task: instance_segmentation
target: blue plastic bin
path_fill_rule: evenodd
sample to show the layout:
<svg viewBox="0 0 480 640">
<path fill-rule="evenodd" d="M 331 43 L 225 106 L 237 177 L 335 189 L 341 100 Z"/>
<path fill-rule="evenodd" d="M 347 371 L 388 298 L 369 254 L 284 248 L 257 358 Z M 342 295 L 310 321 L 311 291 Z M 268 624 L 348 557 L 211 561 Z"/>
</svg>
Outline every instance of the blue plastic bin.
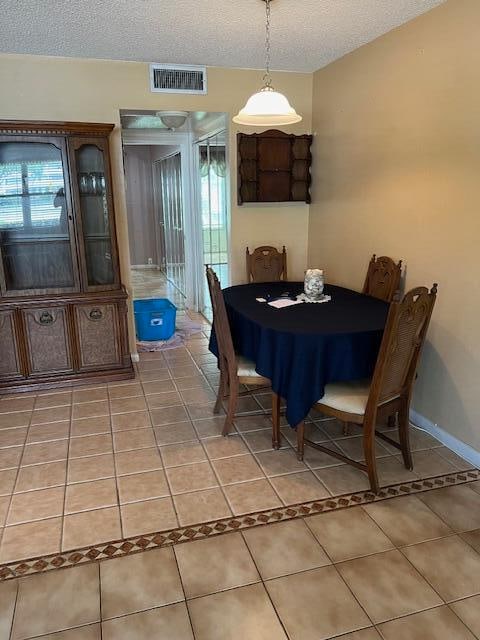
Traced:
<svg viewBox="0 0 480 640">
<path fill-rule="evenodd" d="M 166 340 L 170 338 L 175 331 L 176 315 L 176 307 L 167 299 L 142 299 L 133 301 L 136 328 L 137 338 L 141 341 L 151 341 Z"/>
</svg>

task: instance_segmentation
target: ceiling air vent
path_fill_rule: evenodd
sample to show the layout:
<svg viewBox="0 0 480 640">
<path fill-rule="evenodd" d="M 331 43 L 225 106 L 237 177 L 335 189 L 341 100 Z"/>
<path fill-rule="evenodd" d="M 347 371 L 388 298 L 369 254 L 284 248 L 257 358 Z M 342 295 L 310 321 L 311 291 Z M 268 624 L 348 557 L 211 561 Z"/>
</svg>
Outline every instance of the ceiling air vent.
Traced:
<svg viewBox="0 0 480 640">
<path fill-rule="evenodd" d="M 152 92 L 178 93 L 191 94 L 207 94 L 207 76 L 206 67 L 202 66 L 184 65 L 174 65 L 150 64 L 150 83 Z"/>
</svg>

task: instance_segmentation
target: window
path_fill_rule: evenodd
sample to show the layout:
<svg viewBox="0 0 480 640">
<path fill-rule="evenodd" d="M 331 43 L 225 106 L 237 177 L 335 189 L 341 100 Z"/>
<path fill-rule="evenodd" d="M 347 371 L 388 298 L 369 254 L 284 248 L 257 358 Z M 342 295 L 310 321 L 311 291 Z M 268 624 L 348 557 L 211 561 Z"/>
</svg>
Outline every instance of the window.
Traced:
<svg viewBox="0 0 480 640">
<path fill-rule="evenodd" d="M 215 271 L 223 287 L 228 286 L 229 277 L 228 254 L 228 222 L 227 193 L 225 132 L 223 131 L 201 142 L 198 147 L 199 157 L 200 187 L 200 198 L 203 244 L 203 264 L 209 264 Z M 211 317 L 211 310 L 206 277 L 204 281 L 203 304 L 202 311 L 207 317 Z"/>
<path fill-rule="evenodd" d="M 204 229 L 211 228 L 221 228 L 224 224 L 225 198 L 225 192 L 224 188 L 225 178 L 217 175 L 216 171 L 212 165 L 209 165 L 209 169 L 207 175 L 201 177 L 201 197 L 202 219 L 202 225 Z"/>
</svg>

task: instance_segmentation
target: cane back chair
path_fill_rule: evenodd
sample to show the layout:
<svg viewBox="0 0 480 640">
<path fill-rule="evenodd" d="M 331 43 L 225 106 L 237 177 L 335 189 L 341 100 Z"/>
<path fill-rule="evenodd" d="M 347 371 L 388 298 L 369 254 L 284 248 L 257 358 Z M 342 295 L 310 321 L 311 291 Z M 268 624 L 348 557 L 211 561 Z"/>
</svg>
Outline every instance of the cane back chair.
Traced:
<svg viewBox="0 0 480 640">
<path fill-rule="evenodd" d="M 270 282 L 283 280 L 287 281 L 287 258 L 285 245 L 281 253 L 274 247 L 270 246 L 263 246 L 256 248 L 251 255 L 247 246 L 246 253 L 247 282 Z"/>
<path fill-rule="evenodd" d="M 334 417 L 342 421 L 355 423 L 363 428 L 363 444 L 365 463 L 356 461 L 304 438 L 304 422 L 297 426 L 297 456 L 302 461 L 304 452 L 304 443 L 327 453 L 367 472 L 372 490 L 377 493 L 379 488 L 375 454 L 375 435 L 401 451 L 406 468 L 413 469 L 413 462 L 409 441 L 409 410 L 416 369 L 435 302 L 438 285 L 434 284 L 430 292 L 424 286 L 413 289 L 406 294 L 401 302 L 395 301 L 391 304 L 372 380 L 346 383 L 335 383 L 326 385 L 324 395 L 314 406 L 324 414 Z M 376 429 L 377 418 L 386 417 L 398 412 L 399 443 Z"/>
<path fill-rule="evenodd" d="M 386 256 L 377 257 L 374 253 L 369 264 L 363 289 L 363 293 L 390 303 L 399 289 L 401 276 L 402 260 L 396 263 L 390 258 Z"/>
<path fill-rule="evenodd" d="M 235 353 L 223 295 L 217 275 L 210 267 L 206 264 L 206 274 L 211 300 L 213 312 L 213 326 L 217 342 L 218 358 L 220 373 L 220 380 L 217 398 L 214 409 L 214 413 L 219 413 L 224 399 L 228 397 L 227 411 L 222 435 L 226 436 L 231 431 L 233 420 L 235 416 L 239 397 L 253 393 L 249 390 L 244 392 L 239 392 L 239 385 L 255 386 L 255 391 L 259 391 L 259 387 L 270 388 L 270 380 L 258 374 L 255 369 L 255 363 Z M 278 448 L 279 444 L 276 439 L 278 437 L 280 420 L 280 398 L 272 392 L 272 444 L 274 448 Z"/>
</svg>

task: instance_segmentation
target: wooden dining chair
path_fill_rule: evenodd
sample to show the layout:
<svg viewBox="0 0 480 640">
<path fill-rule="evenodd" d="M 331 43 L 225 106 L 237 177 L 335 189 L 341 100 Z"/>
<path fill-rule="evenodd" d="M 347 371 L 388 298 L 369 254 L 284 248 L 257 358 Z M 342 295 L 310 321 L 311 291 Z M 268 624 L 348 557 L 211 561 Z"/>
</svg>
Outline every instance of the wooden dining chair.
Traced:
<svg viewBox="0 0 480 640">
<path fill-rule="evenodd" d="M 257 248 L 250 254 L 248 246 L 246 249 L 247 282 L 270 282 L 283 280 L 287 281 L 287 258 L 285 245 L 281 253 L 274 247 L 270 246 L 262 246 Z"/>
<path fill-rule="evenodd" d="M 399 289 L 401 276 L 402 260 L 396 263 L 390 258 L 386 256 L 377 257 L 374 253 L 369 264 L 363 289 L 363 293 L 390 303 Z"/>
<path fill-rule="evenodd" d="M 413 289 L 406 294 L 401 302 L 395 301 L 391 304 L 372 380 L 327 384 L 324 395 L 315 405 L 322 413 L 345 422 L 355 423 L 363 427 L 363 444 L 365 464 L 354 460 L 304 438 L 304 421 L 297 426 L 297 453 L 299 460 L 303 460 L 305 442 L 309 445 L 344 461 L 368 473 L 371 490 L 377 493 L 379 488 L 375 454 L 375 435 L 401 450 L 405 466 L 409 469 L 414 468 L 409 441 L 409 410 L 416 369 L 435 302 L 438 284 L 434 284 L 430 292 L 424 286 Z M 398 413 L 399 442 L 376 430 L 377 418 Z"/>
<path fill-rule="evenodd" d="M 244 392 L 239 392 L 239 385 L 242 384 L 255 387 L 254 391 L 258 392 L 260 387 L 270 388 L 270 380 L 259 375 L 255 369 L 255 363 L 235 353 L 223 295 L 217 275 L 210 267 L 206 264 L 206 274 L 211 300 L 213 312 L 213 326 L 217 342 L 220 379 L 217 397 L 213 413 L 219 413 L 224 399 L 228 396 L 228 405 L 222 435 L 226 436 L 231 431 L 233 420 L 235 416 L 239 397 L 251 394 L 253 390 L 248 390 Z M 280 431 L 280 398 L 272 392 L 272 445 L 275 449 L 280 447 L 276 439 Z M 248 415 L 254 415 L 254 411 Z"/>
<path fill-rule="evenodd" d="M 378 259 L 374 253 L 369 264 L 363 290 L 363 293 L 390 303 L 399 290 L 400 285 L 402 261 L 395 263 L 393 259 L 387 256 L 381 256 Z M 387 417 L 387 423 L 392 429 L 396 424 L 396 416 L 392 415 Z M 344 424 L 344 434 L 349 435 L 349 424 Z"/>
</svg>

